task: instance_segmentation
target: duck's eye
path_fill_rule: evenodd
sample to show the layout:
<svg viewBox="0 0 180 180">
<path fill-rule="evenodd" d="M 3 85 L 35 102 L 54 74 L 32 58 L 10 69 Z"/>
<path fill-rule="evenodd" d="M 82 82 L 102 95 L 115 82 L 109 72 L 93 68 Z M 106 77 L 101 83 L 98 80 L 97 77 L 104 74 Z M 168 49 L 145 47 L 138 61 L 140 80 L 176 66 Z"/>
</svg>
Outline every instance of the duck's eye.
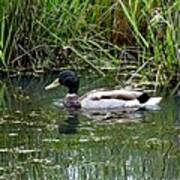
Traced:
<svg viewBox="0 0 180 180">
<path fill-rule="evenodd" d="M 64 84 L 62 80 L 63 79 L 59 79 L 59 82 L 62 86 Z"/>
</svg>

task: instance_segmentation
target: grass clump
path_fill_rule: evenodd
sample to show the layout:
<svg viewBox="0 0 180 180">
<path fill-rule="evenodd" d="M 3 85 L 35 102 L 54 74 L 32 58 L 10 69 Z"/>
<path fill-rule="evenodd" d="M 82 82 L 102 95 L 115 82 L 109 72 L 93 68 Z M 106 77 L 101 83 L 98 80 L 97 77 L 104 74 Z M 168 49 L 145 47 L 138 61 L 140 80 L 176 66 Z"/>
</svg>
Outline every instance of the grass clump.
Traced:
<svg viewBox="0 0 180 180">
<path fill-rule="evenodd" d="M 123 77 L 127 82 L 136 86 L 145 82 L 152 84 L 155 91 L 160 86 L 176 84 L 179 80 L 179 62 L 178 58 L 179 46 L 179 39 L 178 34 L 179 28 L 178 13 L 180 5 L 177 0 L 168 2 L 161 0 L 126 1 L 120 0 L 113 1 L 107 0 L 87 0 L 83 1 L 79 0 L 49 0 L 45 1 L 39 0 L 28 1 L 16 0 L 11 0 L 10 4 L 3 0 L 1 3 L 3 8 L 1 12 L 0 23 L 1 36 L 0 37 L 0 52 L 1 68 L 21 70 L 30 70 L 35 71 L 50 69 L 57 69 L 70 66 L 76 69 L 90 69 L 104 76 L 110 74 L 112 70 L 116 72 L 117 76 L 117 80 Z"/>
</svg>

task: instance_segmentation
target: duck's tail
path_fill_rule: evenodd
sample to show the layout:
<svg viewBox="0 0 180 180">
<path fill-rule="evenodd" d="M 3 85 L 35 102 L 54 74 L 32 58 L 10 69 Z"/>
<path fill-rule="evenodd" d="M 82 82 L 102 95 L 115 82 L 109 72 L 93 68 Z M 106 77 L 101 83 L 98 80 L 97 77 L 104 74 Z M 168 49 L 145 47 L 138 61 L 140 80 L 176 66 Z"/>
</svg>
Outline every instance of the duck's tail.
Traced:
<svg viewBox="0 0 180 180">
<path fill-rule="evenodd" d="M 162 98 L 163 97 L 153 97 L 149 98 L 149 100 L 142 105 L 146 106 L 155 106 L 159 104 L 161 102 Z"/>
<path fill-rule="evenodd" d="M 162 97 L 151 97 L 146 93 L 144 93 L 137 98 L 140 103 L 146 106 L 151 106 L 158 105 L 162 99 Z"/>
<path fill-rule="evenodd" d="M 146 93 L 144 93 L 140 95 L 137 99 L 141 104 L 146 103 L 150 98 L 150 96 Z"/>
</svg>

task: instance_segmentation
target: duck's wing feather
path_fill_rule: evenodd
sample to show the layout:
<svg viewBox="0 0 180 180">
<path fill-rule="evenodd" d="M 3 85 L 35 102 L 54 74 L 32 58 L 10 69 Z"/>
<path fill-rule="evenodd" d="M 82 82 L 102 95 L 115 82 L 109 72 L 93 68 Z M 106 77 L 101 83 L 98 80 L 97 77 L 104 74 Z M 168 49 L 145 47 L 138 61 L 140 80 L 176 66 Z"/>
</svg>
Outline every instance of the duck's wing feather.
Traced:
<svg viewBox="0 0 180 180">
<path fill-rule="evenodd" d="M 101 88 L 93 90 L 92 90 L 86 93 L 78 99 L 80 100 L 80 101 L 86 98 L 91 98 L 91 96 L 93 96 L 97 93 L 107 91 L 107 89 L 105 88 Z"/>
<path fill-rule="evenodd" d="M 131 100 L 136 99 L 144 93 L 137 91 L 120 90 L 94 90 L 92 91 L 91 91 L 81 98 L 85 98 L 87 97 L 93 100 L 110 99 L 114 99 Z"/>
</svg>

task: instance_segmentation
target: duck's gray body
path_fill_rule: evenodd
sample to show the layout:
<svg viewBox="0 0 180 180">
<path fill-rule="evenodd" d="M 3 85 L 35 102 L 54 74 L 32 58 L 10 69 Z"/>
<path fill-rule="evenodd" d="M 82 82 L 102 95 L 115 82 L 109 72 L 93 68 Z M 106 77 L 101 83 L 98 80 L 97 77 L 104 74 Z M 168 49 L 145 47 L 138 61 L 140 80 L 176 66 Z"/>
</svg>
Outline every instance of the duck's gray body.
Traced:
<svg viewBox="0 0 180 180">
<path fill-rule="evenodd" d="M 160 97 L 150 97 L 148 101 L 144 103 L 140 103 L 136 98 L 129 100 L 114 98 L 109 99 L 104 98 L 100 98 L 103 97 L 105 95 L 107 96 L 112 94 L 116 96 L 117 95 L 122 96 L 137 97 L 141 95 L 143 93 L 141 92 L 136 91 L 118 90 L 113 90 L 111 91 L 92 91 L 83 98 L 80 98 L 81 106 L 82 109 L 93 109 L 91 110 L 100 109 L 107 109 L 134 108 L 138 107 L 139 108 L 150 108 L 158 105 L 160 102 L 162 98 Z"/>
</svg>

